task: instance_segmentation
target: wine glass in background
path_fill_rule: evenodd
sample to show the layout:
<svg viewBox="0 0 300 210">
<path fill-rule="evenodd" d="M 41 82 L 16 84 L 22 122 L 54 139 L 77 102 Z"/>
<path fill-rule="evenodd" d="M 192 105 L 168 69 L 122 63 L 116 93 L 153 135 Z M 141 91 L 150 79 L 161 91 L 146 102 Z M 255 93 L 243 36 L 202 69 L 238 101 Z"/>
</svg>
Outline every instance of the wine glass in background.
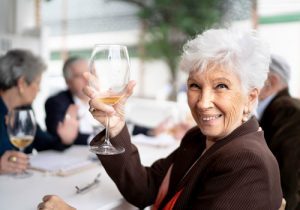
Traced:
<svg viewBox="0 0 300 210">
<path fill-rule="evenodd" d="M 36 122 L 32 109 L 26 108 L 17 108 L 9 112 L 8 117 L 8 121 L 7 128 L 9 136 L 10 142 L 22 152 L 24 152 L 25 148 L 29 146 L 33 141 L 36 131 Z M 27 171 L 24 171 L 21 173 L 19 173 L 14 176 L 22 178 L 32 175 Z"/>
<path fill-rule="evenodd" d="M 94 47 L 90 61 L 90 72 L 96 79 L 90 82 L 90 86 L 96 91 L 96 96 L 100 101 L 104 103 L 112 106 L 120 100 L 124 94 L 125 88 L 129 82 L 130 74 L 130 65 L 127 47 L 122 45 L 101 45 L 99 44 Z M 109 117 L 107 116 L 105 125 L 106 129 L 105 138 L 104 142 L 100 145 L 90 147 L 91 151 L 97 154 L 107 155 L 111 155 L 123 153 L 125 149 L 121 147 L 117 147 L 113 146 L 110 142 L 109 135 Z"/>
</svg>

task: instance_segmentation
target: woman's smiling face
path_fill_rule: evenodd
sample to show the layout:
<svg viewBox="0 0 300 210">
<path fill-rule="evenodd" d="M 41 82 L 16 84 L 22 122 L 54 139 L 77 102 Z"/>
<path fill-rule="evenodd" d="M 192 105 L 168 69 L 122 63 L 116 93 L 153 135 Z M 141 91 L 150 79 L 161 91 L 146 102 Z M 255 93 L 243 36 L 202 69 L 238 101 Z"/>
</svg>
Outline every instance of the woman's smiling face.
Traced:
<svg viewBox="0 0 300 210">
<path fill-rule="evenodd" d="M 248 103 L 248 96 L 243 91 L 240 79 L 238 77 L 234 72 L 220 67 L 216 67 L 205 71 L 192 71 L 189 75 L 187 83 L 188 89 L 187 96 L 188 94 L 188 102 L 193 116 L 202 133 L 207 136 L 207 140 L 215 141 L 224 137 L 231 133 L 231 132 L 242 124 L 243 112 Z"/>
</svg>

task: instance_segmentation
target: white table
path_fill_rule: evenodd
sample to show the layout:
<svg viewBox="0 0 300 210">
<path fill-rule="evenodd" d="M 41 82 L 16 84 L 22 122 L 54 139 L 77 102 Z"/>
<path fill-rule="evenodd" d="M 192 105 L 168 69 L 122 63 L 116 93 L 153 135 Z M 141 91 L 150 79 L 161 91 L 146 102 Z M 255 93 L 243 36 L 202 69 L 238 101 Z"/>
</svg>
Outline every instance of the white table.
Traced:
<svg viewBox="0 0 300 210">
<path fill-rule="evenodd" d="M 33 171 L 33 176 L 21 179 L 5 175 L 0 175 L 0 210 L 34 210 L 41 201 L 42 197 L 47 194 L 57 194 L 70 204 L 78 209 L 87 210 L 121 209 L 125 209 L 125 207 L 114 207 L 123 200 L 121 195 L 112 180 L 108 176 L 103 168 L 99 165 L 81 172 L 69 176 L 63 177 L 51 175 L 36 171 Z M 141 156 L 142 163 L 148 165 L 160 157 L 167 156 L 177 145 L 173 145 L 168 147 L 158 147 L 139 145 L 138 146 Z M 95 187 L 82 194 L 76 194 L 75 186 L 77 185 L 81 187 L 92 182 L 93 180 L 99 172 L 101 172 L 100 183 Z M 70 150 L 64 151 L 65 155 L 74 154 L 87 156 L 89 153 L 87 146 L 73 146 Z M 131 208 L 126 204 L 126 209 L 137 209 L 135 208 Z"/>
</svg>

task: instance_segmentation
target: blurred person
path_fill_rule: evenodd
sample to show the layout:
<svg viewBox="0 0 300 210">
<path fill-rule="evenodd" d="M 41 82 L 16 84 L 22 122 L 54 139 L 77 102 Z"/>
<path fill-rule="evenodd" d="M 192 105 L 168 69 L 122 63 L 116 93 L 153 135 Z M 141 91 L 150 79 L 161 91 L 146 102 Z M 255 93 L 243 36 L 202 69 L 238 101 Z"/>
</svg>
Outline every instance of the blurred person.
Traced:
<svg viewBox="0 0 300 210">
<path fill-rule="evenodd" d="M 270 71 L 264 86 L 261 91 L 259 97 L 258 116 L 260 124 L 264 132 L 265 138 L 270 149 L 275 156 L 279 164 L 281 179 L 281 183 L 284 199 L 285 197 L 287 203 L 286 210 L 291 210 L 300 209 L 300 175 L 300 104 L 299 100 L 291 97 L 289 93 L 288 85 L 290 78 L 290 68 L 287 62 L 281 57 L 277 55 L 271 55 Z"/>
<path fill-rule="evenodd" d="M 29 163 L 27 155 L 15 150 L 14 146 L 10 143 L 6 125 L 6 119 L 8 112 L 15 108 L 25 106 L 31 106 L 39 90 L 42 73 L 46 70 L 46 66 L 43 60 L 39 57 L 34 55 L 28 50 L 16 49 L 8 51 L 5 55 L 0 57 L 0 135 L 0 173 L 9 173 L 20 172 L 26 169 Z M 41 130 L 41 129 L 37 124 L 37 131 L 33 143 L 26 150 L 27 153 L 31 152 L 32 148 L 39 150 L 54 149 L 60 150 L 63 149 L 61 142 L 68 141 L 73 138 L 74 134 L 68 128 L 72 126 L 77 126 L 76 122 L 70 120 L 66 120 L 57 128 L 60 138 L 56 138 L 48 133 Z"/>
<path fill-rule="evenodd" d="M 196 125 L 196 124 L 190 113 L 186 114 L 185 118 L 178 121 L 179 120 L 175 120 L 171 117 L 168 117 L 161 122 L 156 126 L 153 128 L 148 127 L 144 126 L 141 126 L 137 124 L 134 125 L 132 130 L 132 134 L 133 136 L 141 134 L 148 136 L 154 136 L 152 137 L 158 136 L 162 134 L 168 134 L 172 136 L 175 140 L 181 140 L 184 135 L 188 130 Z"/>
<path fill-rule="evenodd" d="M 97 155 L 103 166 L 127 201 L 140 208 L 153 205 L 153 209 L 193 209 L 202 210 L 215 209 L 242 210 L 265 209 L 276 210 L 280 208 L 282 200 L 278 163 L 266 144 L 263 134 L 253 113 L 256 108 L 259 92 L 267 77 L 270 58 L 268 47 L 254 33 L 243 33 L 227 29 L 211 29 L 196 37 L 185 45 L 181 61 L 182 69 L 189 72 L 187 83 L 187 93 L 189 106 L 197 126 L 189 130 L 183 138 L 179 147 L 165 158 L 159 159 L 149 167 L 141 165 L 139 154 L 136 146 L 131 143 L 123 112 L 126 101 L 132 94 L 135 82 L 131 81 L 128 85 L 124 95 L 118 103 L 112 106 L 106 105 L 95 98 L 95 90 L 88 86 L 83 90 L 90 98 L 90 111 L 99 122 L 104 123 L 106 115 L 110 115 L 110 128 L 111 144 L 125 148 L 125 152 L 118 155 Z M 53 195 L 52 199 L 46 200 L 39 204 L 40 209 L 49 209 L 45 206 L 65 207 L 66 203 Z M 95 146 L 103 142 L 104 131 L 101 131 L 90 144 Z M 85 77 L 89 80 L 93 79 L 92 74 L 86 73 Z"/>
<path fill-rule="evenodd" d="M 69 113 L 71 110 L 75 111 L 75 120 L 78 120 L 79 126 L 72 128 L 76 131 L 76 136 L 67 143 L 67 145 L 78 144 L 83 145 L 87 145 L 89 136 L 93 134 L 95 125 L 93 119 L 91 115 L 88 111 L 89 106 L 88 103 L 89 98 L 81 91 L 87 84 L 86 80 L 83 78 L 82 74 L 88 70 L 88 63 L 85 59 L 78 57 L 69 57 L 65 62 L 63 66 L 63 75 L 65 79 L 67 86 L 67 90 L 62 91 L 51 97 L 47 99 L 45 104 L 46 118 L 46 126 L 48 131 L 54 135 L 58 137 L 57 128 L 63 121 L 66 117 L 69 118 Z"/>
<path fill-rule="evenodd" d="M 132 131 L 132 136 L 142 134 L 148 136 L 158 136 L 162 134 L 167 134 L 171 136 L 176 140 L 181 140 L 184 135 L 188 130 L 196 125 L 196 124 L 187 105 L 187 98 L 186 94 L 187 90 L 187 87 L 186 82 L 185 84 L 181 84 L 177 95 L 177 109 L 176 107 L 177 112 L 175 115 L 173 114 L 170 116 L 165 117 L 164 119 L 155 126 L 153 127 L 145 126 L 137 124 L 134 125 Z M 127 123 L 127 125 L 131 123 L 130 119 Z"/>
<path fill-rule="evenodd" d="M 187 115 L 182 119 L 178 121 L 176 121 L 170 117 L 164 120 L 160 123 L 155 128 L 151 129 L 144 128 L 144 131 L 142 128 L 144 127 L 140 127 L 140 130 L 135 130 L 134 128 L 133 132 L 136 133 L 137 131 L 141 131 L 141 133 L 142 133 L 149 136 L 158 136 L 162 134 L 168 134 L 172 136 L 175 140 L 181 140 L 187 131 L 196 125 L 196 124 L 190 112 L 184 114 Z"/>
</svg>

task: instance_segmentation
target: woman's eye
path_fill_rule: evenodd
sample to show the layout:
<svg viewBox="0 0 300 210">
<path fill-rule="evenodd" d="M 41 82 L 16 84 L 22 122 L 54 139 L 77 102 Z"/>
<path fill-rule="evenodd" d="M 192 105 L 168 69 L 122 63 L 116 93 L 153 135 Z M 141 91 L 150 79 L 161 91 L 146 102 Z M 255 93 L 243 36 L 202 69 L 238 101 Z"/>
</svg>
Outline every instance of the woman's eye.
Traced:
<svg viewBox="0 0 300 210">
<path fill-rule="evenodd" d="M 225 88 L 228 89 L 228 86 L 224 84 L 218 84 L 216 87 L 216 88 L 221 89 Z"/>
<path fill-rule="evenodd" d="M 193 83 L 192 83 L 187 86 L 190 88 L 199 88 L 199 86 L 197 84 Z"/>
</svg>

